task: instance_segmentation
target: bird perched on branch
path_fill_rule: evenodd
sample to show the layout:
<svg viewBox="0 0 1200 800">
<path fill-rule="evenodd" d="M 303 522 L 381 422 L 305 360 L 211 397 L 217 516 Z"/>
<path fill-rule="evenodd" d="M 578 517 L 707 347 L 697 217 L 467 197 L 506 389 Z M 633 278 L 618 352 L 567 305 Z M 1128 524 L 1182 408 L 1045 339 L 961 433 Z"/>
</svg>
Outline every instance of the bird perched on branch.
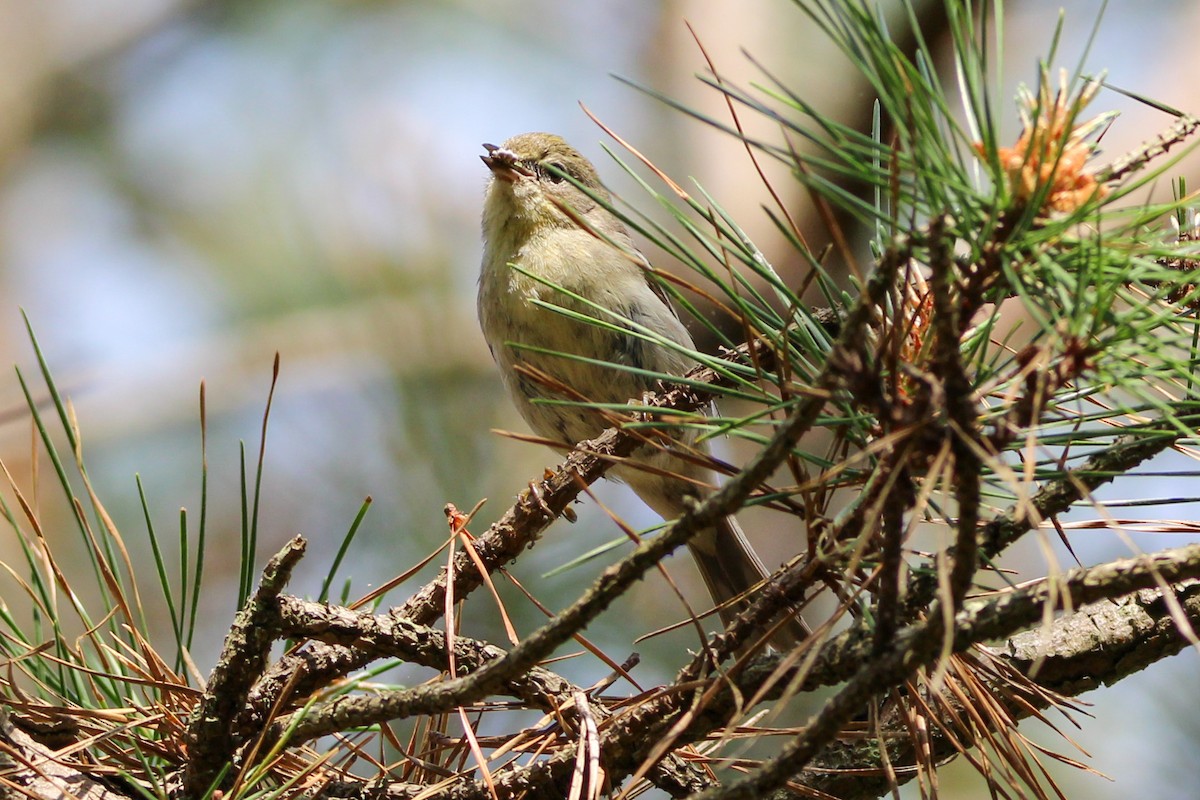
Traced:
<svg viewBox="0 0 1200 800">
<path fill-rule="evenodd" d="M 598 436 L 609 425 L 599 410 L 563 402 L 625 403 L 659 387 L 659 375 L 683 375 L 692 365 L 693 341 L 659 285 L 653 281 L 624 224 L 605 207 L 612 204 L 592 164 L 561 138 L 544 132 L 515 135 L 500 146 L 485 144 L 482 159 L 491 172 L 482 215 L 484 246 L 477 307 L 483 332 L 514 403 L 535 434 L 566 446 Z M 688 502 L 710 493 L 716 477 L 705 463 L 706 446 L 692 433 L 677 429 L 661 446 L 648 445 L 607 474 L 626 482 L 646 504 L 668 521 L 682 514 Z M 689 548 L 726 625 L 737 615 L 748 594 L 769 575 L 732 516 L 691 538 Z M 808 633 L 801 619 L 791 616 L 773 641 L 797 642 Z"/>
</svg>

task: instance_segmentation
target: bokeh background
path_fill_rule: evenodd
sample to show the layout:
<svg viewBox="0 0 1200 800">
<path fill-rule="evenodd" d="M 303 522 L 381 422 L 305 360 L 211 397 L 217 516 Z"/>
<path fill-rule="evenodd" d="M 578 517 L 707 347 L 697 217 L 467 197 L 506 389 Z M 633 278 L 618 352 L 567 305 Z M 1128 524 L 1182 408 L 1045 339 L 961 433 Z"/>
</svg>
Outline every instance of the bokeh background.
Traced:
<svg viewBox="0 0 1200 800">
<path fill-rule="evenodd" d="M 738 217 L 782 272 L 796 276 L 797 266 L 759 208 L 768 197 L 737 143 L 613 77 L 618 75 L 724 119 L 722 98 L 694 78 L 705 66 L 686 20 L 726 78 L 744 84 L 761 78 L 742 48 L 819 109 L 866 128 L 872 96 L 798 9 L 785 0 L 566 3 L 550 0 L 188 2 L 176 0 L 0 0 L 0 359 L 32 373 L 34 362 L 21 311 L 26 312 L 60 386 L 77 411 L 91 475 L 139 564 L 150 565 L 134 474 L 145 484 L 151 517 L 161 532 L 177 526 L 180 507 L 197 511 L 200 479 L 198 384 L 207 386 L 210 491 L 206 621 L 194 658 L 206 670 L 232 613 L 240 526 L 239 442 L 255 457 L 275 352 L 283 361 L 267 439 L 259 534 L 265 551 L 302 532 L 312 544 L 292 589 L 314 595 L 337 546 L 367 495 L 375 500 L 340 574 L 355 597 L 414 563 L 445 539 L 444 503 L 466 509 L 489 497 L 473 528 L 482 531 L 553 456 L 489 432 L 524 428 L 506 402 L 475 322 L 474 294 L 480 251 L 478 213 L 486 172 L 478 160 L 480 144 L 529 130 L 557 131 L 581 148 L 628 203 L 653 214 L 653 202 L 604 154 L 605 135 L 579 108 L 580 101 L 680 181 L 694 176 Z M 1194 720 L 1197 655 L 1188 653 L 1122 686 L 1088 695 L 1095 717 L 1072 734 L 1114 781 L 1056 768 L 1062 785 L 1091 798 L 1192 796 L 1199 735 Z M 1095 31 L 1099 0 L 1066 1 L 1059 64 L 1109 70 L 1111 82 L 1192 112 L 1200 111 L 1198 5 L 1186 0 L 1112 3 Z M 617 536 L 593 502 L 574 526 L 562 523 L 513 571 L 553 608 L 567 602 L 606 559 L 548 576 L 550 570 Z M 646 653 L 638 674 L 649 684 L 669 675 L 685 636 L 634 645 L 629 637 L 679 619 L 683 611 L 658 578 L 647 580 L 613 617 L 637 622 L 591 632 L 611 654 Z M 49 538 L 71 536 L 58 489 L 38 473 L 19 384 L 12 373 L 0 380 L 0 457 L 43 514 Z M 1032 82 L 1058 20 L 1058 7 L 1035 0 L 1007 3 L 1005 108 L 1014 139 L 1018 132 L 1009 97 L 1018 81 Z M 1102 142 L 1105 153 L 1118 154 L 1168 124 L 1165 115 L 1105 92 L 1096 107 L 1124 112 Z M 655 519 L 621 488 L 597 487 L 602 502 L 636 525 Z M 779 175 L 777 186 L 816 244 L 825 236 L 796 187 Z M 1077 547 L 1086 560 L 1126 554 L 1116 537 L 1090 533 Z M 702 598 L 688 562 L 676 558 L 670 568 L 691 598 Z M 941 788 L 969 798 L 981 785 L 958 769 Z M 500 623 L 481 609 L 467 631 L 498 637 Z M 788 543 L 760 542 L 776 562 L 787 556 Z M 919 5 L 936 31 L 939 4 Z M 0 552 L 11 558 L 11 532 L 0 535 Z M 1029 734 L 1057 747 L 1055 738 L 1031 725 Z M 775 133 L 760 121 L 749 120 L 764 137 Z M 1031 573 L 1045 568 L 1031 552 Z"/>
</svg>

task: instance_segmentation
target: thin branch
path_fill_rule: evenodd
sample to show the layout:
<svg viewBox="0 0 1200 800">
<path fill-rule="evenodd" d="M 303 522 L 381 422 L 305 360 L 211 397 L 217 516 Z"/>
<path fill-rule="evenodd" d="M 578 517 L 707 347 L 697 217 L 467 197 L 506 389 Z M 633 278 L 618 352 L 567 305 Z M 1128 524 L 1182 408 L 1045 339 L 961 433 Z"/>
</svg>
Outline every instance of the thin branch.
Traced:
<svg viewBox="0 0 1200 800">
<path fill-rule="evenodd" d="M 1111 445 L 1091 455 L 1084 465 L 1045 485 L 1027 501 L 1014 503 L 1005 513 L 984 525 L 979 534 L 979 558 L 992 559 L 1047 518 L 1066 512 L 1074 504 L 1118 476 L 1126 473 L 1173 446 L 1181 436 L 1179 427 L 1168 420 L 1157 420 L 1142 426 L 1140 431 L 1123 436 Z M 905 605 L 908 613 L 915 613 L 929 602 L 936 590 L 936 576 L 928 572 L 914 574 L 909 582 Z"/>
<path fill-rule="evenodd" d="M 952 243 L 947 237 L 947 230 L 952 220 L 944 215 L 930 222 L 930 259 L 935 339 L 932 369 L 944 384 L 943 396 L 950 429 L 954 495 L 958 511 L 957 530 L 949 579 L 950 595 L 947 606 L 957 612 L 975 576 L 978 552 L 977 530 L 983 466 L 979 450 L 978 411 L 973 384 L 963 361 L 961 337 L 964 321 L 960 315 L 957 281 L 952 254 Z"/>
<path fill-rule="evenodd" d="M 338 606 L 283 596 L 278 599 L 281 635 L 288 638 L 307 638 L 364 652 L 373 658 L 394 657 L 435 669 L 446 669 L 446 636 L 440 631 L 411 622 L 395 612 L 373 615 Z M 521 699 L 532 708 L 538 708 L 558 718 L 566 730 L 578 720 L 577 697 L 582 689 L 552 671 L 535 666 L 513 676 L 502 691 Z M 683 797 L 705 788 L 710 782 L 698 767 L 673 753 L 649 777 L 655 785 L 675 797 Z M 464 676 L 506 655 L 504 649 L 457 634 L 454 638 L 455 662 L 459 674 Z M 589 711 L 602 721 L 611 714 L 604 705 L 596 705 Z"/>
<path fill-rule="evenodd" d="M 1174 146 L 1182 142 L 1200 128 L 1200 118 L 1185 114 L 1180 116 L 1172 125 L 1157 136 L 1134 151 L 1113 162 L 1112 164 L 1097 172 L 1095 181 L 1102 184 L 1119 180 L 1139 170 L 1155 158 L 1165 154 Z"/>
<path fill-rule="evenodd" d="M 277 598 L 290 578 L 292 570 L 304 554 L 306 543 L 302 537 L 295 537 L 269 561 L 263 572 L 259 587 L 237 614 L 206 688 L 189 721 L 187 729 L 188 758 L 182 784 L 183 796 L 193 798 L 204 797 L 231 761 L 236 747 L 230 733 L 234 718 L 242 710 L 252 685 L 263 674 L 272 644 L 279 638 Z"/>
</svg>

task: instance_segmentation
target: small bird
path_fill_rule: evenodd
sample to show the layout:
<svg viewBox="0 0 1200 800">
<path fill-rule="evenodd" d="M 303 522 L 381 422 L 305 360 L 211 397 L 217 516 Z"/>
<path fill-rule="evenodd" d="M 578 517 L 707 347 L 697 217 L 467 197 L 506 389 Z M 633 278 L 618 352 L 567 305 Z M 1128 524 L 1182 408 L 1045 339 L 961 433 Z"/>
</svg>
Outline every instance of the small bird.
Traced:
<svg viewBox="0 0 1200 800">
<path fill-rule="evenodd" d="M 536 399 L 563 401 L 564 395 L 529 375 L 540 373 L 594 403 L 626 403 L 658 388 L 657 378 L 606 365 L 615 364 L 659 374 L 682 375 L 694 364 L 686 354 L 630 333 L 620 320 L 627 320 L 691 351 L 694 343 L 660 287 L 651 280 L 625 226 L 603 206 L 611 199 L 590 162 L 557 135 L 529 132 L 509 139 L 500 146 L 485 144 L 482 159 L 491 172 L 482 217 L 484 247 L 478 295 L 478 312 L 482 331 L 516 407 L 537 436 L 566 445 L 596 437 L 608 426 L 599 411 L 572 405 L 532 402 Z M 646 504 L 668 521 L 682 514 L 688 500 L 704 497 L 716 475 L 695 462 L 648 445 L 631 457 L 632 465 L 615 467 L 607 474 L 627 483 Z M 689 548 L 717 606 L 745 597 L 769 575 L 732 516 L 691 538 Z M 792 644 L 808 635 L 803 621 L 792 615 L 773 640 L 777 644 Z M 704 448 L 692 433 L 673 434 L 681 447 Z M 537 303 L 551 304 L 603 323 L 598 325 L 543 307 Z M 737 603 L 724 606 L 720 615 L 727 625 L 740 610 Z"/>
</svg>

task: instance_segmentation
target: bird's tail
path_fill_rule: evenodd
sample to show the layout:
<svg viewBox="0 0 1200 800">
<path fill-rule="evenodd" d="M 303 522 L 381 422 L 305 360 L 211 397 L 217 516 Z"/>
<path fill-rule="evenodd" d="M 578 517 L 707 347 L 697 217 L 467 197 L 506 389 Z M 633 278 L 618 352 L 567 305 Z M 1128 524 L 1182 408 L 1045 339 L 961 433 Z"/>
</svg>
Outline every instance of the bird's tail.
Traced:
<svg viewBox="0 0 1200 800">
<path fill-rule="evenodd" d="M 714 528 L 701 532 L 690 541 L 689 548 L 712 598 L 718 606 L 721 619 L 727 625 L 752 601 L 754 594 L 770 574 L 747 540 L 736 520 L 730 516 L 722 519 Z M 790 614 L 771 639 L 777 647 L 789 647 L 807 638 L 810 634 L 809 628 L 797 614 Z"/>
</svg>

